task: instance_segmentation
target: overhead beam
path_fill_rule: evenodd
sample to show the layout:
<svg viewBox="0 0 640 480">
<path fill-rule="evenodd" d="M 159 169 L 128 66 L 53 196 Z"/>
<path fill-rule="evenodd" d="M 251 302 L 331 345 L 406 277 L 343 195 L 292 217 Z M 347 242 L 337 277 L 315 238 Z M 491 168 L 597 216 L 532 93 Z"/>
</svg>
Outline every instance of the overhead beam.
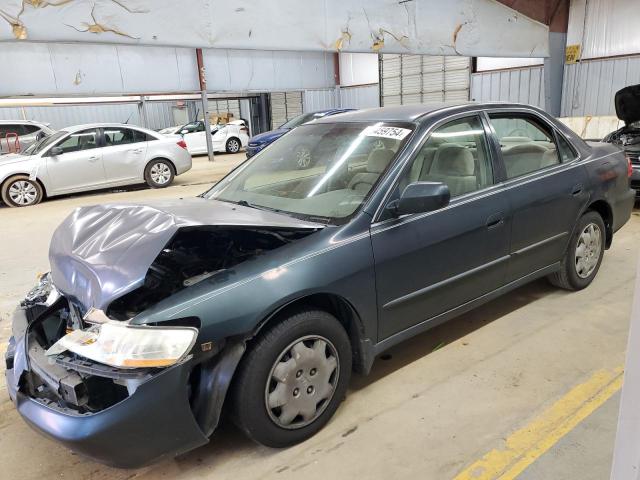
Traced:
<svg viewBox="0 0 640 480">
<path fill-rule="evenodd" d="M 72 2 L 5 0 L 0 8 L 0 40 L 57 42 L 114 43 L 236 49 L 406 53 L 442 55 L 543 57 L 548 54 L 548 27 L 507 6 L 491 0 L 337 0 L 264 0 L 257 2 L 250 0 L 221 1 L 215 0 L 193 0 L 186 2 L 171 0 L 138 0 L 125 2 L 112 0 L 77 0 Z M 516 8 L 524 0 L 514 0 Z"/>
</svg>

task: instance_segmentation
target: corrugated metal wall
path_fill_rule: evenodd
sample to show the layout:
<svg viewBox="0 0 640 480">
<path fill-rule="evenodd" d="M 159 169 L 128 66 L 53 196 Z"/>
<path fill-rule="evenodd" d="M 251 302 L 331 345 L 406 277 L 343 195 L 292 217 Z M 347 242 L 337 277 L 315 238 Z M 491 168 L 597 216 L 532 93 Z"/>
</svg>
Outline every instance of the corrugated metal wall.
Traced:
<svg viewBox="0 0 640 480">
<path fill-rule="evenodd" d="M 379 88 L 379 84 L 372 84 L 370 85 L 365 85 L 340 88 L 340 99 L 342 108 L 352 108 L 356 109 L 375 108 L 380 106 Z"/>
<path fill-rule="evenodd" d="M 337 103 L 335 89 L 318 89 L 316 90 L 305 90 L 303 98 L 303 108 L 304 112 L 311 112 L 336 108 Z"/>
<path fill-rule="evenodd" d="M 615 92 L 625 86 L 640 83 L 640 56 L 630 56 L 605 59 L 589 60 L 583 60 L 577 64 L 565 65 L 563 84 L 562 103 L 562 116 L 567 117 L 609 115 L 615 115 L 614 98 Z"/>
<path fill-rule="evenodd" d="M 481 102 L 496 101 L 506 101 L 529 104 L 544 108 L 544 79 L 542 65 L 533 67 L 475 73 L 471 75 L 471 91 L 470 96 L 473 101 Z"/>
<path fill-rule="evenodd" d="M 59 129 L 69 126 L 89 123 L 106 122 L 124 123 L 128 118 L 130 124 L 141 125 L 137 104 L 103 104 L 99 105 L 53 106 L 24 107 L 24 118 L 51 124 L 52 128 Z M 23 119 L 23 108 L 0 108 L 0 119 L 6 120 L 15 119 Z"/>
<path fill-rule="evenodd" d="M 304 112 L 309 112 L 334 108 L 351 108 L 355 109 L 374 108 L 379 107 L 379 84 L 370 84 L 364 85 L 340 87 L 339 91 L 340 99 L 339 103 L 336 102 L 336 98 L 335 89 L 328 89 L 308 90 L 304 91 L 304 95 L 303 102 Z"/>
</svg>

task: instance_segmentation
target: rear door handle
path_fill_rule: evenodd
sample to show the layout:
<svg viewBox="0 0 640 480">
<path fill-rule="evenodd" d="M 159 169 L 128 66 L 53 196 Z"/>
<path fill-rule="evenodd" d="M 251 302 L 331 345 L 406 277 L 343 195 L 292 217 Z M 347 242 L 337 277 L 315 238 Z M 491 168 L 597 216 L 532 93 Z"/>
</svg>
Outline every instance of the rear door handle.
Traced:
<svg viewBox="0 0 640 480">
<path fill-rule="evenodd" d="M 99 158 L 99 156 L 92 156 L 87 159 L 91 162 L 94 162 L 98 160 Z"/>
<path fill-rule="evenodd" d="M 141 153 L 142 151 L 143 150 L 139 148 L 137 149 L 130 149 L 127 151 L 131 152 L 136 153 Z"/>
<path fill-rule="evenodd" d="M 581 184 L 577 184 L 572 187 L 572 192 L 571 190 L 572 195 L 577 195 L 581 193 L 583 189 L 583 185 Z"/>
<path fill-rule="evenodd" d="M 504 215 L 502 212 L 498 212 L 489 216 L 486 221 L 486 225 L 488 229 L 491 229 L 499 226 L 503 224 L 504 222 Z"/>
</svg>

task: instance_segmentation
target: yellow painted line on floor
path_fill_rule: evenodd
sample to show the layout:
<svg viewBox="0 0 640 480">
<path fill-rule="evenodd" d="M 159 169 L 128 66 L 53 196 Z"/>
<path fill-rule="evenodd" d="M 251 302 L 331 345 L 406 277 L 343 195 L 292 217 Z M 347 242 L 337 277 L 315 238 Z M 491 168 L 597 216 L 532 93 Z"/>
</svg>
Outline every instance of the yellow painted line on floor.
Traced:
<svg viewBox="0 0 640 480">
<path fill-rule="evenodd" d="M 622 387 L 623 375 L 623 367 L 612 370 L 598 370 L 585 382 L 576 386 L 539 416 L 524 427 L 511 434 L 505 441 L 504 446 L 491 451 L 457 475 L 453 480 L 513 480 L 531 464 L 604 403 Z"/>
</svg>

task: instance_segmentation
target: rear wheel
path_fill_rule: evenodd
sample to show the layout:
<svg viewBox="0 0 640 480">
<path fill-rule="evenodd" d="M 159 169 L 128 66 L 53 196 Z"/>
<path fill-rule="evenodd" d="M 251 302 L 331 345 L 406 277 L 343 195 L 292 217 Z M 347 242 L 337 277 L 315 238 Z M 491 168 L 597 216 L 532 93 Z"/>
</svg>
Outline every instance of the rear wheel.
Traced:
<svg viewBox="0 0 640 480">
<path fill-rule="evenodd" d="M 28 175 L 16 175 L 6 180 L 2 187 L 2 199 L 5 204 L 11 207 L 23 207 L 37 204 L 43 199 L 44 195 L 42 186 L 35 180 L 30 180 Z"/>
<path fill-rule="evenodd" d="M 313 435 L 327 423 L 344 397 L 351 373 L 351 349 L 347 333 L 335 317 L 323 311 L 306 310 L 290 316 L 261 334 L 243 361 L 234 384 L 233 404 L 235 422 L 254 441 L 270 447 L 285 447 L 305 440 Z"/>
<path fill-rule="evenodd" d="M 228 139 L 226 143 L 226 149 L 227 153 L 238 153 L 241 148 L 241 144 L 240 142 L 237 138 L 233 137 L 229 139 Z"/>
<path fill-rule="evenodd" d="M 174 174 L 173 167 L 169 161 L 162 159 L 157 159 L 150 162 L 145 169 L 144 177 L 147 184 L 152 188 L 164 188 L 170 185 L 174 178 Z"/>
<path fill-rule="evenodd" d="M 580 219 L 573 235 L 559 271 L 549 276 L 550 282 L 556 286 L 569 290 L 579 290 L 588 286 L 594 279 L 601 264 L 605 248 L 605 227 L 601 216 L 596 212 L 588 210 Z"/>
</svg>

